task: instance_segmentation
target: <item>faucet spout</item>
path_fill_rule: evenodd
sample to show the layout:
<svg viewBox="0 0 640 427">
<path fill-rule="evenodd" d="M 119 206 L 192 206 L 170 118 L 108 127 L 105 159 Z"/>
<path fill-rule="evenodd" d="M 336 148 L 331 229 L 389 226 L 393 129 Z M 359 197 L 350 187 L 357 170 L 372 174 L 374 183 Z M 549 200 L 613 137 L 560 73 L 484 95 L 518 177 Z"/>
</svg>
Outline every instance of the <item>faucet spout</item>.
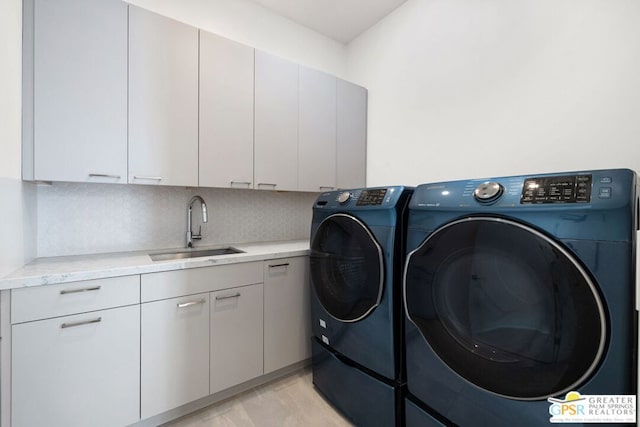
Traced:
<svg viewBox="0 0 640 427">
<path fill-rule="evenodd" d="M 207 224 L 208 220 L 207 207 L 205 201 L 201 196 L 195 195 L 191 199 L 188 205 L 187 220 L 187 231 L 186 235 L 187 245 L 188 249 L 193 247 L 193 240 L 202 240 L 201 229 L 201 225 L 198 234 L 194 234 L 192 230 L 192 214 L 193 206 L 196 201 L 200 202 L 202 214 L 202 222 Z"/>
</svg>

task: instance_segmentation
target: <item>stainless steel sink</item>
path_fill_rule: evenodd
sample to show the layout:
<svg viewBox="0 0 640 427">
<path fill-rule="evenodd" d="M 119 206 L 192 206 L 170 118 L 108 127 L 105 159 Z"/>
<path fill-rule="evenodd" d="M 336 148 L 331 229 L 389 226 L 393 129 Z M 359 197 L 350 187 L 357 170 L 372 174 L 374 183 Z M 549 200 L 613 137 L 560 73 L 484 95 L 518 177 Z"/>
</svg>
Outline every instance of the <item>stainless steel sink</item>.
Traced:
<svg viewBox="0 0 640 427">
<path fill-rule="evenodd" d="M 195 258 L 202 257 L 209 257 L 232 254 L 244 253 L 244 251 L 231 247 L 225 247 L 223 248 L 196 250 L 185 250 L 161 253 L 157 253 L 149 254 L 152 261 L 160 261 Z"/>
</svg>

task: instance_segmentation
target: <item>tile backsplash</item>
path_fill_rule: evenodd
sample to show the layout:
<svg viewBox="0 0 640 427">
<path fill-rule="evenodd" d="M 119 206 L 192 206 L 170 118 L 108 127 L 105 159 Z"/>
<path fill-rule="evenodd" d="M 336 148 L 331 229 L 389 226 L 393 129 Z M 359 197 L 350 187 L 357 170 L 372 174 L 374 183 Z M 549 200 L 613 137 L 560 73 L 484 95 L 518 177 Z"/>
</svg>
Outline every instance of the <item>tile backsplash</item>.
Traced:
<svg viewBox="0 0 640 427">
<path fill-rule="evenodd" d="M 187 221 L 187 204 L 192 196 L 198 194 L 204 198 L 208 209 L 208 223 L 202 225 L 203 240 L 196 242 L 196 246 L 309 238 L 313 202 L 317 193 L 282 192 L 249 190 L 171 187 L 132 185 L 65 183 L 56 182 L 49 186 L 38 186 L 37 203 L 38 257 L 43 257 L 181 247 L 185 245 Z M 201 221 L 200 207 L 196 202 L 193 213 L 194 232 L 198 231 Z"/>
</svg>

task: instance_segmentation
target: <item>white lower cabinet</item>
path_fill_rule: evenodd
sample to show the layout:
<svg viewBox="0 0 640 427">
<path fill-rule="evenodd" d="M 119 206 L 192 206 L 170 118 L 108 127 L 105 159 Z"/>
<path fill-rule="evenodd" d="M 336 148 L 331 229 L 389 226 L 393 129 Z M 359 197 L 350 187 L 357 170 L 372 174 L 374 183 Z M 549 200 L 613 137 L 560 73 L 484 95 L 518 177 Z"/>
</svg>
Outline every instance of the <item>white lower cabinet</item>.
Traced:
<svg viewBox="0 0 640 427">
<path fill-rule="evenodd" d="M 141 278 L 142 311 L 141 394 L 142 420 L 206 396 L 263 375 L 263 273 L 262 262 L 245 263 L 145 274 Z"/>
<path fill-rule="evenodd" d="M 36 426 L 125 426 L 163 413 L 310 358 L 309 306 L 307 256 L 267 261 L 260 261 L 163 272 L 11 290 L 11 427 Z"/>
<path fill-rule="evenodd" d="M 211 394 L 257 377 L 263 374 L 263 283 L 253 285 L 223 290 L 211 293 L 210 345 L 211 365 L 210 380 Z"/>
<path fill-rule="evenodd" d="M 16 324 L 12 326 L 12 427 L 53 426 L 69 427 L 74 426 L 124 426 L 139 420 L 140 328 L 140 305 L 133 305 L 124 307 Z"/>
<path fill-rule="evenodd" d="M 179 297 L 142 304 L 141 315 L 141 415 L 142 419 L 164 412 L 209 395 L 209 293 Z"/>
<path fill-rule="evenodd" d="M 309 298 L 309 291 L 307 257 L 294 257 L 296 258 L 277 259 L 264 262 L 264 370 L 265 374 L 304 360 L 311 357 L 311 333 Z"/>
</svg>

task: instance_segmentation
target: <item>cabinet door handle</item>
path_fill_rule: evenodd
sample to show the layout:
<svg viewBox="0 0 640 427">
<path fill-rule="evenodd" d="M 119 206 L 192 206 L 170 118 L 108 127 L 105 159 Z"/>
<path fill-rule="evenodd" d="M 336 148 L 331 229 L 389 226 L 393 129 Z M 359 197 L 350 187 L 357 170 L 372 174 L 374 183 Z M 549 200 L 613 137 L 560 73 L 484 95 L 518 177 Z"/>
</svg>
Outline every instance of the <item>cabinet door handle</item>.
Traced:
<svg viewBox="0 0 640 427">
<path fill-rule="evenodd" d="M 236 298 L 241 296 L 241 294 L 239 292 L 234 294 L 225 296 L 216 296 L 216 300 L 223 300 L 227 299 Z"/>
<path fill-rule="evenodd" d="M 235 185 L 245 185 L 250 188 L 251 182 L 245 181 L 230 181 L 230 186 L 232 187 Z"/>
<path fill-rule="evenodd" d="M 263 186 L 270 186 L 274 188 L 275 189 L 277 185 L 278 184 L 270 183 L 257 183 L 258 187 Z"/>
<path fill-rule="evenodd" d="M 206 301 L 204 298 L 203 299 L 196 301 L 191 301 L 182 303 L 178 303 L 177 306 L 179 308 L 183 308 L 191 306 L 200 304 L 204 304 Z"/>
<path fill-rule="evenodd" d="M 290 265 L 288 264 L 290 263 L 280 263 L 282 264 L 277 264 L 269 265 L 269 269 L 270 268 L 285 267 Z"/>
<path fill-rule="evenodd" d="M 89 177 L 106 178 L 120 179 L 122 175 L 112 174 L 92 173 L 89 173 Z"/>
<path fill-rule="evenodd" d="M 102 317 L 98 317 L 98 318 L 76 322 L 64 323 L 61 324 L 61 328 L 68 328 L 80 326 L 89 324 L 98 323 L 102 321 Z"/>
<path fill-rule="evenodd" d="M 89 287 L 74 289 L 68 289 L 62 290 L 60 291 L 60 295 L 70 294 L 75 293 L 79 293 L 92 291 L 96 291 L 101 289 L 100 285 L 97 286 Z"/>
<path fill-rule="evenodd" d="M 163 180 L 163 177 L 157 176 L 146 176 L 134 175 L 134 179 L 149 180 L 155 180 L 159 181 Z"/>
<path fill-rule="evenodd" d="M 335 188 L 332 186 L 319 186 L 319 189 L 321 190 L 325 189 L 332 190 Z"/>
</svg>

